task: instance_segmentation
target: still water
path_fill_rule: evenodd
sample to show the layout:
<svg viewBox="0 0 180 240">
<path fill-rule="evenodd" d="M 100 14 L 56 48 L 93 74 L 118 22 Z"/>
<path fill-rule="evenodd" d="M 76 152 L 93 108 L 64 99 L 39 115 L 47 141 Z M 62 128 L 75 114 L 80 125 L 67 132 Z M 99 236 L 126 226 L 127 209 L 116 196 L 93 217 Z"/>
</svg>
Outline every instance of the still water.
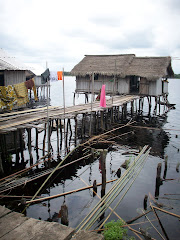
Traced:
<svg viewBox="0 0 180 240">
<path fill-rule="evenodd" d="M 180 162 L 180 152 L 179 154 L 180 143 L 180 79 L 169 79 L 169 103 L 176 103 L 176 109 L 169 111 L 163 127 L 163 131 L 158 132 L 154 130 L 151 131 L 145 130 L 140 134 L 137 135 L 142 144 L 149 144 L 152 148 L 152 153 L 148 158 L 144 167 L 134 183 L 116 210 L 117 213 L 126 221 L 142 213 L 144 196 L 150 194 L 155 195 L 156 175 L 157 164 L 162 162 L 162 176 L 165 169 L 164 157 L 168 155 L 168 161 L 166 179 L 174 179 L 165 181 L 160 187 L 159 201 L 166 205 L 165 209 L 180 215 L 180 186 L 180 174 L 177 167 Z M 93 197 L 92 190 L 83 191 L 71 194 L 64 197 L 57 198 L 30 206 L 27 210 L 27 216 L 44 220 L 60 222 L 59 213 L 62 204 L 64 203 L 68 206 L 69 220 L 69 226 L 74 228 L 88 213 L 95 205 L 98 201 L 98 196 Z M 101 183 L 101 173 L 99 169 L 99 161 L 97 160 L 89 165 L 81 166 L 76 170 L 74 175 L 69 177 L 62 182 L 56 183 L 50 186 L 42 196 L 47 196 L 69 191 L 86 186 L 82 179 L 90 186 L 96 178 L 97 183 Z M 132 154 L 130 155 L 126 153 L 131 150 L 137 151 L 138 147 L 136 143 L 132 143 L 131 146 L 123 145 L 119 147 L 114 146 L 113 151 L 108 151 L 106 159 L 106 168 L 107 180 L 116 179 L 115 173 L 125 160 L 136 157 Z M 170 240 L 171 239 L 180 239 L 180 223 L 178 219 L 163 213 L 157 212 L 160 218 Z M 62 81 L 51 83 L 51 99 L 50 104 L 53 106 L 63 106 L 63 100 Z M 73 105 L 73 94 L 75 90 L 75 77 L 65 77 L 65 106 Z M 156 233 L 145 217 L 138 221 L 143 223 L 133 227 L 138 230 L 141 227 L 147 230 L 155 239 L 160 239 L 159 235 Z M 54 154 L 57 155 L 56 138 L 56 132 L 52 137 L 52 143 Z M 76 95 L 75 104 L 84 103 L 84 95 Z M 156 219 L 152 212 L 147 216 L 152 220 Z M 158 230 L 161 231 L 157 221 L 152 222 Z M 106 192 L 110 189 L 113 183 L 106 184 Z M 109 220 L 117 220 L 116 216 L 112 214 Z M 115 206 L 118 200 L 117 198 L 113 203 L 111 207 Z M 100 196 L 100 187 L 98 187 L 98 193 Z M 122 167 L 122 175 L 125 170 Z M 176 195 L 165 195 L 167 194 L 178 194 Z M 109 209 L 105 214 L 107 217 Z"/>
</svg>

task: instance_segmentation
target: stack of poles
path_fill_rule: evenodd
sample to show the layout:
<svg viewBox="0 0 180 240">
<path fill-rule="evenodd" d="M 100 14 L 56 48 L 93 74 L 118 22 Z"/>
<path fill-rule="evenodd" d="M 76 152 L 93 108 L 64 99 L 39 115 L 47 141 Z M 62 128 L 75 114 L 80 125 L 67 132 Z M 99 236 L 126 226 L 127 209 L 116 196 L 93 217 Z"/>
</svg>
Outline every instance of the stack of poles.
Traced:
<svg viewBox="0 0 180 240">
<path fill-rule="evenodd" d="M 141 167 L 147 158 L 149 154 L 150 150 L 150 148 L 146 145 L 139 154 L 131 165 L 108 192 L 96 205 L 90 212 L 76 228 L 76 232 L 78 232 L 83 229 L 85 230 L 89 230 L 102 215 L 112 203 L 115 199 L 122 191 L 129 182 L 138 171 Z"/>
</svg>

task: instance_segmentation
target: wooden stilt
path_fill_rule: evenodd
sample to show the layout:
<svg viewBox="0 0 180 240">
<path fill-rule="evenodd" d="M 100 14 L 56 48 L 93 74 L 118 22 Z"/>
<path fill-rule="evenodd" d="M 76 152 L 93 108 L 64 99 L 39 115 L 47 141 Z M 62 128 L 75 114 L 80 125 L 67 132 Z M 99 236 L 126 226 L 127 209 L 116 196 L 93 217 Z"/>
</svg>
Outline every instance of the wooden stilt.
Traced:
<svg viewBox="0 0 180 240">
<path fill-rule="evenodd" d="M 45 123 L 44 130 L 43 144 L 43 156 L 45 156 L 45 152 L 46 138 L 46 129 L 47 123 Z"/>
<path fill-rule="evenodd" d="M 75 148 L 77 145 L 77 116 L 74 117 L 75 125 L 75 131 L 74 138 Z"/>
<path fill-rule="evenodd" d="M 104 128 L 104 113 L 105 112 L 101 111 L 101 129 L 103 132 Z"/>
<path fill-rule="evenodd" d="M 22 129 L 18 129 L 19 135 L 20 147 L 21 159 L 21 163 L 24 163 L 24 153 L 23 148 L 24 150 L 23 140 L 23 136 Z"/>
<path fill-rule="evenodd" d="M 134 107 L 134 101 L 131 101 L 131 116 L 133 119 Z"/>
<path fill-rule="evenodd" d="M 1 151 L 0 154 L 0 176 L 3 176 L 4 174 L 3 164 L 2 164 Z"/>
<path fill-rule="evenodd" d="M 35 144 L 36 151 L 36 155 L 37 161 L 38 163 L 39 157 L 38 149 L 39 151 L 38 142 L 38 130 L 36 127 L 36 146 Z M 38 169 L 38 164 L 37 167 Z"/>
<path fill-rule="evenodd" d="M 101 149 L 100 155 L 100 159 L 99 159 L 101 167 L 102 177 L 102 183 L 101 194 L 101 198 L 105 195 L 106 181 L 106 159 L 107 151 L 108 150 L 104 149 L 102 151 Z"/>
<path fill-rule="evenodd" d="M 68 208 L 66 204 L 63 204 L 61 207 L 61 211 L 60 209 L 61 213 L 61 224 L 68 226 L 69 222 L 68 217 Z"/>
<path fill-rule="evenodd" d="M 19 165 L 19 159 L 20 161 L 19 156 L 19 152 L 17 148 L 17 131 L 15 131 L 13 132 L 14 138 L 14 145 L 16 157 L 16 165 Z"/>
<path fill-rule="evenodd" d="M 156 182 L 155 195 L 156 199 L 159 195 L 159 191 L 161 183 L 162 185 L 161 173 L 161 169 L 162 165 L 160 162 L 157 166 L 157 169 Z"/>
<path fill-rule="evenodd" d="M 28 148 L 30 159 L 30 165 L 34 164 L 33 163 L 32 149 L 31 142 L 31 128 L 27 128 L 26 131 L 27 129 L 28 137 Z"/>
<path fill-rule="evenodd" d="M 166 179 L 167 170 L 167 166 L 168 156 L 166 154 L 164 161 L 165 159 L 165 166 L 164 170 L 163 179 Z"/>
<path fill-rule="evenodd" d="M 59 144 L 59 121 L 60 120 L 56 119 L 56 125 L 57 139 L 57 151 L 58 157 L 60 155 Z"/>
</svg>

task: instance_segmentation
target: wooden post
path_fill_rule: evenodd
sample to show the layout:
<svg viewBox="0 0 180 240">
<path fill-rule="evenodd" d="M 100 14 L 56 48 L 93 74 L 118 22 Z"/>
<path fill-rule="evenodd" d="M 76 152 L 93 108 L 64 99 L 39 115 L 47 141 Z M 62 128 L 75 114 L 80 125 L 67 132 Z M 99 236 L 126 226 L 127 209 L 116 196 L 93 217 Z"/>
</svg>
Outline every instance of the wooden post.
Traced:
<svg viewBox="0 0 180 240">
<path fill-rule="evenodd" d="M 99 158 L 101 168 L 102 176 L 102 185 L 101 194 L 101 198 L 105 195 L 106 181 L 106 159 L 107 151 L 106 149 L 102 149 L 101 151 L 100 149 L 100 160 Z"/>
<path fill-rule="evenodd" d="M 75 148 L 77 145 L 77 116 L 74 117 L 75 125 L 75 137 L 74 135 Z"/>
<path fill-rule="evenodd" d="M 121 106 L 121 113 L 122 111 L 121 116 L 121 122 L 123 122 L 124 118 L 124 106 Z"/>
<path fill-rule="evenodd" d="M 101 111 L 101 129 L 103 132 L 104 128 L 104 113 L 105 112 Z"/>
<path fill-rule="evenodd" d="M 73 102 L 73 106 L 75 106 L 75 99 L 76 93 L 74 92 Z"/>
<path fill-rule="evenodd" d="M 4 174 L 3 164 L 2 164 L 1 151 L 0 154 L 0 176 L 3 176 Z"/>
<path fill-rule="evenodd" d="M 161 169 L 162 165 L 161 163 L 158 163 L 157 168 L 156 183 L 155 196 L 157 199 L 159 195 L 159 191 L 160 185 L 162 185 L 161 173 Z"/>
<path fill-rule="evenodd" d="M 151 96 L 150 95 L 148 99 L 149 105 L 149 110 L 148 114 L 150 117 L 151 113 L 152 101 Z"/>
<path fill-rule="evenodd" d="M 161 97 L 159 95 L 159 101 L 158 99 L 159 105 L 159 116 L 161 112 L 161 100 L 160 99 Z"/>
<path fill-rule="evenodd" d="M 155 102 L 154 115 L 158 114 L 157 113 L 157 97 L 155 97 Z"/>
<path fill-rule="evenodd" d="M 16 165 L 19 165 L 19 152 L 17 148 L 17 131 L 15 131 L 13 132 L 14 138 L 14 145 L 16 157 Z"/>
<path fill-rule="evenodd" d="M 56 119 L 56 125 L 57 139 L 57 151 L 58 157 L 60 152 L 59 149 L 59 121 L 60 120 Z"/>
<path fill-rule="evenodd" d="M 147 210 L 147 201 L 148 197 L 149 196 L 145 195 L 144 200 L 144 205 L 143 203 L 144 207 L 144 210 Z"/>
<path fill-rule="evenodd" d="M 164 170 L 163 179 L 166 179 L 167 170 L 167 166 L 168 156 L 166 154 L 165 159 L 165 166 Z"/>
<path fill-rule="evenodd" d="M 97 191 L 97 185 L 96 180 L 94 180 L 93 185 L 93 197 L 96 195 Z"/>
<path fill-rule="evenodd" d="M 139 100 L 139 108 L 138 112 L 140 115 L 141 107 L 141 97 Z"/>
<path fill-rule="evenodd" d="M 69 126 L 68 122 L 69 118 L 67 121 L 66 133 L 65 136 L 65 148 L 67 149 L 68 148 L 67 144 L 68 138 L 68 134 Z"/>
<path fill-rule="evenodd" d="M 144 98 L 142 98 L 141 105 L 141 111 L 143 112 L 144 100 Z"/>
<path fill-rule="evenodd" d="M 24 155 L 23 148 L 24 150 L 23 141 L 23 136 L 22 129 L 20 129 L 18 130 L 19 134 L 20 147 L 21 159 L 21 163 L 24 163 Z"/>
<path fill-rule="evenodd" d="M 33 163 L 32 151 L 31 140 L 31 128 L 27 128 L 28 138 L 28 148 L 30 159 L 30 165 L 34 164 Z"/>
<path fill-rule="evenodd" d="M 38 145 L 38 128 L 36 128 L 36 148 L 35 146 L 36 150 L 36 153 L 37 163 L 39 159 L 38 148 L 39 148 Z M 38 169 L 38 164 L 37 167 Z"/>
<path fill-rule="evenodd" d="M 124 106 L 124 117 L 126 121 L 127 115 L 127 103 L 123 104 Z"/>
<path fill-rule="evenodd" d="M 48 120 L 47 125 L 48 123 L 48 156 L 50 156 L 50 145 L 51 131 L 52 129 L 51 124 L 51 120 Z"/>
<path fill-rule="evenodd" d="M 43 156 L 45 156 L 45 149 L 46 135 L 46 127 L 47 123 L 45 123 L 44 130 L 43 144 Z"/>
<path fill-rule="evenodd" d="M 85 134 L 85 113 L 83 113 L 82 116 L 82 123 L 81 134 L 81 138 L 84 138 Z"/>
<path fill-rule="evenodd" d="M 69 225 L 68 214 L 68 208 L 66 204 L 63 204 L 61 207 L 61 224 L 68 226 Z"/>
<path fill-rule="evenodd" d="M 131 116 L 133 119 L 134 107 L 134 101 L 135 100 L 131 101 Z"/>
</svg>

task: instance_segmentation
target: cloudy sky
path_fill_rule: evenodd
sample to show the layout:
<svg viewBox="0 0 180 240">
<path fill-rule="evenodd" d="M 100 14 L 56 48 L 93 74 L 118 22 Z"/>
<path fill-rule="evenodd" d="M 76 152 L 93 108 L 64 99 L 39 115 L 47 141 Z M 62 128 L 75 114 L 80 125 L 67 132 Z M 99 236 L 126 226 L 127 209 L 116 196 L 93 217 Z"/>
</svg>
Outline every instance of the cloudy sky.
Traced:
<svg viewBox="0 0 180 240">
<path fill-rule="evenodd" d="M 52 70 L 60 70 L 64 67 L 65 71 L 69 71 L 83 58 L 85 54 L 120 54 L 133 53 L 137 56 L 172 56 L 172 65 L 175 73 L 180 73 L 180 0 L 82 0 L 0 0 L 0 48 L 2 48 L 8 53 L 28 65 L 43 71 L 48 63 L 48 67 Z"/>
</svg>

